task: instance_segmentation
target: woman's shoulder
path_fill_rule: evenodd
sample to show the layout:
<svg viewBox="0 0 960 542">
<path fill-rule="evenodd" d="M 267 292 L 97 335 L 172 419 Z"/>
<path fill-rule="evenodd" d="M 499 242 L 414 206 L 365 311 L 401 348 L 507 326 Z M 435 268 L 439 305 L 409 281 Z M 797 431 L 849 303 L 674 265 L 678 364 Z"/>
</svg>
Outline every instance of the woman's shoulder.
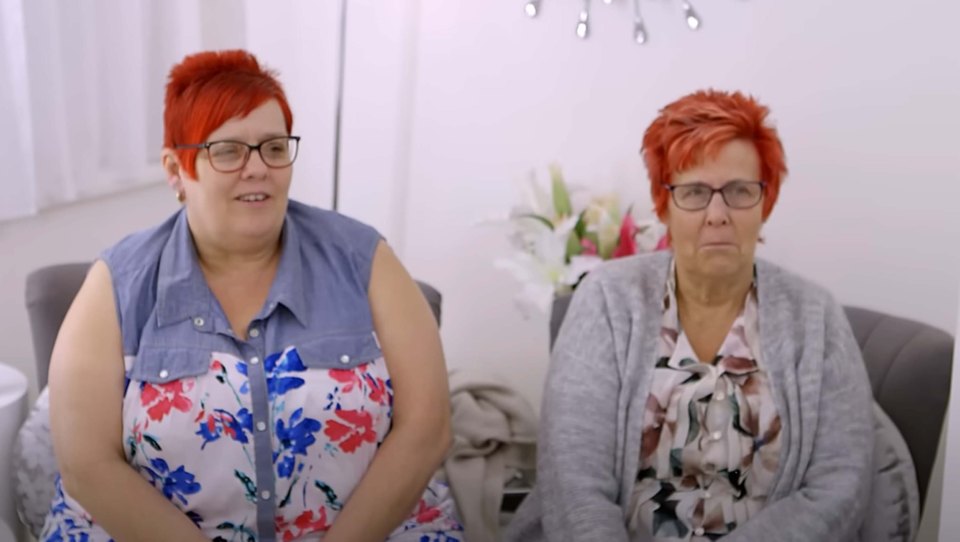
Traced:
<svg viewBox="0 0 960 542">
<path fill-rule="evenodd" d="M 182 208 L 160 224 L 128 234 L 119 241 L 102 252 L 100 257 L 106 264 L 115 280 L 117 275 L 130 274 L 155 265 L 174 230 L 177 221 L 181 219 L 184 212 Z"/>
<path fill-rule="evenodd" d="M 795 302 L 807 301 L 826 304 L 836 302 L 828 289 L 812 280 L 782 267 L 774 263 L 758 258 L 756 262 L 757 281 L 760 297 L 774 293 L 779 297 L 784 297 Z"/>
<path fill-rule="evenodd" d="M 375 248 L 382 236 L 375 228 L 361 221 L 335 211 L 323 209 L 290 199 L 287 212 L 288 217 L 296 226 L 302 242 L 322 247 L 338 248 L 342 250 L 368 252 Z"/>
<path fill-rule="evenodd" d="M 652 294 L 662 293 L 668 278 L 672 254 L 667 251 L 642 254 L 605 261 L 586 276 L 585 283 L 593 283 L 595 287 L 599 287 L 615 296 L 629 294 Z"/>
</svg>

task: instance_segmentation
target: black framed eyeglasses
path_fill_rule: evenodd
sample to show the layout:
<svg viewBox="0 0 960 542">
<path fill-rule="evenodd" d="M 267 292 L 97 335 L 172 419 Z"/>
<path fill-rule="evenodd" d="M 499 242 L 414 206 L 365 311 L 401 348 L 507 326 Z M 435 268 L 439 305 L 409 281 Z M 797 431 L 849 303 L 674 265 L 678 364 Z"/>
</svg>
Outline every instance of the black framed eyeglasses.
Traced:
<svg viewBox="0 0 960 542">
<path fill-rule="evenodd" d="M 715 193 L 719 193 L 727 206 L 734 209 L 748 209 L 757 205 L 762 199 L 765 187 L 767 183 L 762 181 L 748 181 L 736 180 L 727 183 L 720 188 L 716 188 L 701 182 L 674 185 L 664 184 L 663 186 L 671 192 L 673 200 L 677 207 L 683 210 L 693 211 L 702 210 L 708 206 Z"/>
<path fill-rule="evenodd" d="M 223 173 L 230 173 L 238 171 L 244 168 L 248 162 L 252 151 L 256 150 L 266 166 L 277 169 L 288 167 L 295 161 L 298 151 L 300 136 L 281 136 L 265 140 L 256 145 L 251 145 L 244 142 L 227 140 L 219 141 L 214 141 L 198 144 L 175 145 L 175 149 L 201 149 L 206 150 L 209 163 L 214 170 Z"/>
</svg>

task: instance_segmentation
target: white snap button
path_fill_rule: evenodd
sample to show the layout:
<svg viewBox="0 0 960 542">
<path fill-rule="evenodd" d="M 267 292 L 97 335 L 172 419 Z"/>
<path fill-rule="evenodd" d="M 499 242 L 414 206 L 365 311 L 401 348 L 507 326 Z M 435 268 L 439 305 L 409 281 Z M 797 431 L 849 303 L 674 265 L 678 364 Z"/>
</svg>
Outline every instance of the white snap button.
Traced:
<svg viewBox="0 0 960 542">
<path fill-rule="evenodd" d="M 341 356 L 339 361 L 343 364 L 348 364 L 350 361 L 350 356 L 345 354 Z"/>
<path fill-rule="evenodd" d="M 703 498 L 706 499 L 710 499 L 711 497 L 711 493 L 708 491 L 704 491 Z"/>
<path fill-rule="evenodd" d="M 260 361 L 258 357 L 253 357 L 252 359 L 251 357 L 250 363 L 254 365 L 258 364 Z"/>
<path fill-rule="evenodd" d="M 256 338 L 260 336 L 260 332 L 258 328 L 252 328 L 249 333 L 249 334 L 252 338 Z"/>
<path fill-rule="evenodd" d="M 727 396 L 726 395 L 725 393 L 721 391 L 716 394 L 715 395 L 715 400 L 720 401 L 721 401 L 725 400 Z"/>
<path fill-rule="evenodd" d="M 716 441 L 721 439 L 722 435 L 722 431 L 714 431 L 710 436 L 712 440 Z"/>
<path fill-rule="evenodd" d="M 261 421 L 259 422 L 257 422 L 256 426 L 259 431 L 265 431 L 267 427 L 265 422 Z"/>
<path fill-rule="evenodd" d="M 159 376 L 162 380 L 163 379 L 167 378 L 169 374 L 167 370 L 164 369 L 159 372 Z"/>
<path fill-rule="evenodd" d="M 205 323 L 205 320 L 201 317 L 195 317 L 193 321 L 194 325 L 197 327 L 203 327 Z"/>
<path fill-rule="evenodd" d="M 265 490 L 261 492 L 261 498 L 264 500 L 270 499 L 271 493 L 272 492 Z"/>
<path fill-rule="evenodd" d="M 697 536 L 703 536 L 705 531 L 704 530 L 702 527 L 699 527 L 694 530 L 694 534 Z"/>
</svg>

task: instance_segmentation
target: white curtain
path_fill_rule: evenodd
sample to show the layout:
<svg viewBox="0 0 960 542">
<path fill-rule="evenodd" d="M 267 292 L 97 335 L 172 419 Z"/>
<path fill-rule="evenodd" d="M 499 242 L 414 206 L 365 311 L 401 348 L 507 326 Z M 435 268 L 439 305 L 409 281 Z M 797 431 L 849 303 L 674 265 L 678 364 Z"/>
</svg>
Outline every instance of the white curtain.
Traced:
<svg viewBox="0 0 960 542">
<path fill-rule="evenodd" d="M 187 53 L 202 48 L 201 21 L 219 19 L 199 2 L 183 0 L 0 0 L 0 164 L 0 220 L 31 215 L 45 208 L 162 181 L 159 157 L 162 140 L 162 107 L 165 79 L 170 67 Z M 227 3 L 217 2 L 218 7 L 230 9 Z"/>
</svg>

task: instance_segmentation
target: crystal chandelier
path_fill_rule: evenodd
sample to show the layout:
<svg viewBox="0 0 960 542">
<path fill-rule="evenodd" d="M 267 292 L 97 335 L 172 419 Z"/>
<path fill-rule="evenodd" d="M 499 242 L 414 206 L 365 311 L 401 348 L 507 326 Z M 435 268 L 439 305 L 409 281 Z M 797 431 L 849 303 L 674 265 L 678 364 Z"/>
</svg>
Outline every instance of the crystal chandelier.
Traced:
<svg viewBox="0 0 960 542">
<path fill-rule="evenodd" d="M 631 0 L 633 7 L 633 39 L 637 44 L 644 45 L 649 38 L 641 12 L 640 0 Z M 591 0 L 581 0 L 581 6 L 575 30 L 577 36 L 581 39 L 588 39 L 590 31 L 590 12 Z M 681 5 L 684 19 L 688 27 L 692 30 L 698 30 L 701 25 L 701 20 L 690 1 L 682 1 Z M 525 0 L 524 10 L 527 16 L 531 18 L 537 17 L 540 12 L 542 0 Z M 614 0 L 603 0 L 603 4 L 612 4 Z"/>
</svg>

